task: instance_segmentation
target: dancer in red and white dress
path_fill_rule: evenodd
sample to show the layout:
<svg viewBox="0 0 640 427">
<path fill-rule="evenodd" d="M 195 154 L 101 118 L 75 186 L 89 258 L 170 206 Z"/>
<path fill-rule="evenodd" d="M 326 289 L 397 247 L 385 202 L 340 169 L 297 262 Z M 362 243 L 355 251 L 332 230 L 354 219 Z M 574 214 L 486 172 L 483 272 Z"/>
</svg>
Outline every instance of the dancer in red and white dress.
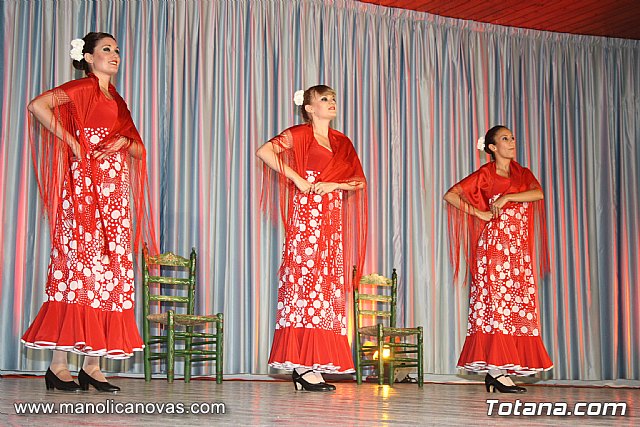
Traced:
<svg viewBox="0 0 640 427">
<path fill-rule="evenodd" d="M 125 103 L 109 82 L 120 66 L 119 48 L 114 38 L 107 33 L 90 33 L 82 39 L 74 40 L 71 54 L 76 68 L 85 70 L 89 77 L 72 81 L 42 94 L 30 103 L 29 108 L 36 120 L 32 142 L 39 187 L 51 226 L 51 253 L 46 291 L 47 299 L 22 339 L 25 345 L 32 348 L 54 350 L 52 362 L 45 378 L 47 387 L 72 391 L 92 385 L 100 391 L 119 391 L 118 387 L 108 383 L 100 370 L 99 356 L 117 359 L 127 358 L 144 347 L 134 317 L 134 277 L 131 244 L 139 242 L 143 216 L 145 168 L 144 163 L 145 150 Z M 67 363 L 67 351 L 87 356 L 78 376 L 79 385 L 72 380 Z"/>
<path fill-rule="evenodd" d="M 279 275 L 276 327 L 269 363 L 272 367 L 294 371 L 293 380 L 297 390 L 323 391 L 334 390 L 335 386 L 325 382 L 321 373 L 353 373 L 353 362 L 347 336 L 347 319 L 346 302 L 350 283 L 349 272 L 352 265 L 362 266 L 366 241 L 366 182 L 359 160 L 351 142 L 345 135 L 329 127 L 329 123 L 336 115 L 335 91 L 321 84 L 296 95 L 306 124 L 289 128 L 259 148 L 257 154 L 269 168 L 279 173 L 281 213 L 286 224 L 286 237 Z"/>
<path fill-rule="evenodd" d="M 485 379 L 487 390 L 518 393 L 527 389 L 515 385 L 507 374 L 527 375 L 552 368 L 552 363 L 541 339 L 534 262 L 536 245 L 541 248 L 540 271 L 548 271 L 548 257 L 546 251 L 546 228 L 544 221 L 543 193 L 540 185 L 529 169 L 523 167 L 515 161 L 515 139 L 511 131 L 503 126 L 496 126 L 489 130 L 484 139 L 479 140 L 479 147 L 491 155 L 493 160 L 452 187 L 444 197 L 449 204 L 449 225 L 452 259 L 458 273 L 458 254 L 461 247 L 465 252 L 472 276 L 467 336 L 458 363 L 459 368 L 477 372 L 487 372 Z"/>
</svg>

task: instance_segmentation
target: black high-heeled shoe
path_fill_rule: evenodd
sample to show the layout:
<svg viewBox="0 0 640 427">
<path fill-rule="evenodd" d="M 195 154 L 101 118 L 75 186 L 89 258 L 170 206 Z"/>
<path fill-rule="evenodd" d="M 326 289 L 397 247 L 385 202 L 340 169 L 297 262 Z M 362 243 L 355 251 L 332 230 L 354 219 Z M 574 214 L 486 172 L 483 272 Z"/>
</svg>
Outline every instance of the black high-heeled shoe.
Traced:
<svg viewBox="0 0 640 427">
<path fill-rule="evenodd" d="M 58 378 L 49 368 L 45 375 L 45 379 L 46 389 L 49 390 L 56 389 L 64 391 L 73 392 L 77 392 L 82 390 L 81 386 L 74 381 L 63 381 Z"/>
<path fill-rule="evenodd" d="M 515 387 L 518 391 L 518 393 L 526 393 L 527 391 L 527 389 L 525 387 L 519 386 L 512 381 L 514 380 L 510 380 L 515 384 L 511 387 Z M 509 375 L 505 375 L 506 377 L 510 379 L 510 377 Z"/>
<path fill-rule="evenodd" d="M 120 391 L 120 388 L 105 381 L 105 382 L 98 381 L 93 378 L 89 375 L 82 369 L 78 372 L 78 381 L 83 390 L 88 390 L 90 384 L 98 391 L 105 392 L 116 392 Z"/>
<path fill-rule="evenodd" d="M 522 393 L 527 391 L 524 387 L 515 386 L 509 386 L 502 383 L 497 379 L 505 375 L 500 375 L 494 378 L 488 372 L 485 377 L 485 386 L 487 392 L 496 392 L 496 390 L 502 393 Z"/>
<path fill-rule="evenodd" d="M 321 384 L 324 384 L 330 392 L 336 390 L 336 386 L 333 384 L 324 382 Z"/>
<path fill-rule="evenodd" d="M 331 391 L 332 391 L 336 390 L 336 386 L 332 384 L 326 382 L 324 379 L 323 375 L 321 374 L 322 378 L 323 376 L 323 381 L 322 383 Z"/>
<path fill-rule="evenodd" d="M 527 391 L 528 390 L 524 387 L 516 385 L 513 386 L 516 387 L 518 389 L 518 393 L 526 393 Z"/>
<path fill-rule="evenodd" d="M 317 392 L 336 390 L 334 385 L 332 390 L 326 383 L 310 383 L 303 378 L 303 376 L 314 371 L 310 370 L 300 374 L 294 370 L 292 374 L 292 378 L 294 385 L 295 389 L 298 391 L 304 390 L 309 391 L 319 391 Z"/>
</svg>

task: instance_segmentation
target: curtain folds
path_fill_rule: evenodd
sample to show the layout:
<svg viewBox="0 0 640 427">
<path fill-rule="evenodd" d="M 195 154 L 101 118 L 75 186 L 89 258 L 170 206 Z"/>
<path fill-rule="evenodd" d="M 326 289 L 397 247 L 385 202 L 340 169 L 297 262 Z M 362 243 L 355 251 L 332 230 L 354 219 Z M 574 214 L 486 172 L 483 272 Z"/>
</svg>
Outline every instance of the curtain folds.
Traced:
<svg viewBox="0 0 640 427">
<path fill-rule="evenodd" d="M 162 249 L 187 254 L 194 245 L 199 255 L 198 311 L 225 313 L 225 373 L 265 373 L 274 324 L 277 289 L 276 273 L 282 252 L 283 227 L 264 217 L 259 208 L 262 166 L 254 155 L 257 146 L 299 120 L 292 99 L 294 91 L 322 82 L 336 88 L 339 116 L 332 125 L 353 139 L 369 181 L 370 219 L 366 270 L 387 273 L 396 266 L 400 277 L 400 322 L 407 326 L 424 325 L 426 373 L 453 374 L 466 329 L 469 288 L 452 282 L 452 270 L 447 257 L 446 217 L 442 196 L 449 187 L 488 160 L 475 149 L 475 140 L 494 124 L 505 124 L 517 135 L 518 162 L 532 169 L 544 188 L 553 272 L 538 282 L 543 339 L 556 366 L 549 375 L 556 379 L 640 379 L 640 192 L 640 41 L 551 33 L 488 25 L 345 0 L 119 1 L 86 2 L 82 0 L 0 1 L 0 114 L 1 119 L 0 174 L 0 371 L 44 371 L 50 353 L 24 349 L 18 341 L 43 302 L 49 252 L 48 227 L 41 214 L 27 140 L 26 104 L 40 92 L 77 77 L 68 55 L 71 40 L 93 30 L 113 33 L 122 49 L 122 65 L 115 83 L 129 107 L 147 147 L 154 220 Z M 139 355 L 135 360 L 109 363 L 108 369 L 133 373 L 143 372 Z"/>
</svg>

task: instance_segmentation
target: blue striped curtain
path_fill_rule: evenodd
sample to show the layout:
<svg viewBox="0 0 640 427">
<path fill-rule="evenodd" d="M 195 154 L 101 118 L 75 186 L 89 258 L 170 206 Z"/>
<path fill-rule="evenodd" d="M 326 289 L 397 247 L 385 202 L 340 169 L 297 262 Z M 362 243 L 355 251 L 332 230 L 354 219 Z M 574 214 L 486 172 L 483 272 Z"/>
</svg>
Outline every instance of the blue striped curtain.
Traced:
<svg viewBox="0 0 640 427">
<path fill-rule="evenodd" d="M 544 187 L 553 271 L 539 282 L 543 339 L 556 366 L 547 377 L 578 380 L 640 379 L 640 192 L 640 42 L 506 28 L 344 0 L 78 1 L 0 1 L 0 115 L 1 119 L 0 230 L 0 371 L 44 371 L 50 354 L 23 348 L 18 341 L 43 302 L 49 247 L 47 225 L 41 214 L 26 135 L 26 103 L 42 91 L 77 77 L 68 55 L 70 41 L 91 31 L 112 32 L 122 48 L 123 63 L 115 84 L 127 102 L 148 148 L 149 173 L 156 226 L 162 249 L 187 254 L 193 245 L 199 253 L 198 311 L 225 313 L 225 373 L 268 373 L 267 361 L 274 325 L 276 298 L 276 274 L 282 251 L 283 229 L 260 213 L 261 166 L 254 153 L 257 146 L 299 120 L 292 99 L 294 91 L 323 82 L 337 89 L 340 112 L 333 125 L 353 139 L 369 180 L 370 218 L 367 270 L 388 274 L 393 266 L 399 269 L 401 323 L 426 326 L 425 372 L 452 375 L 466 330 L 469 287 L 454 283 L 447 257 L 446 218 L 441 197 L 450 186 L 488 160 L 475 149 L 475 140 L 494 124 L 510 126 L 518 139 L 518 161 L 531 168 Z M 130 361 L 108 363 L 108 371 L 141 373 L 141 356 Z"/>
</svg>

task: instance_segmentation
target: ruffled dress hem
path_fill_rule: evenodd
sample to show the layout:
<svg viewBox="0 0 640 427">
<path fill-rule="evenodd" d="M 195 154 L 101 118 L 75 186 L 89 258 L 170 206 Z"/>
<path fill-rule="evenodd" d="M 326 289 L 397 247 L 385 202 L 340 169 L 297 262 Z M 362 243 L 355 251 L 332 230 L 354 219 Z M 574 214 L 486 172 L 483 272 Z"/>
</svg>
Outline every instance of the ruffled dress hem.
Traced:
<svg viewBox="0 0 640 427">
<path fill-rule="evenodd" d="M 38 314 L 29 328 L 22 337 L 21 341 L 27 348 L 69 351 L 78 354 L 90 356 L 99 356 L 114 359 L 125 359 L 131 357 L 135 351 L 142 351 L 144 345 L 137 328 L 133 309 L 119 311 L 105 311 L 79 304 L 71 304 L 54 301 L 47 301 L 42 306 Z"/>
<path fill-rule="evenodd" d="M 131 353 L 127 353 L 122 350 L 113 350 L 107 351 L 106 349 L 94 350 L 89 347 L 84 343 L 77 343 L 72 346 L 59 346 L 55 343 L 43 342 L 41 341 L 32 343 L 21 340 L 25 347 L 42 350 L 53 350 L 66 351 L 85 356 L 91 356 L 104 357 L 117 360 L 127 359 L 133 356 L 135 352 L 144 350 L 144 345 L 140 348 L 134 348 Z"/>
<path fill-rule="evenodd" d="M 329 374 L 350 374 L 355 373 L 355 369 L 350 369 L 341 371 L 339 366 L 337 367 L 331 364 L 327 365 L 322 365 L 316 364 L 312 366 L 303 365 L 294 363 L 288 361 L 282 363 L 278 362 L 274 362 L 269 364 L 270 367 L 283 370 L 291 371 L 297 368 L 303 368 L 317 372 Z"/>
<path fill-rule="evenodd" d="M 503 369 L 518 375 L 531 375 L 539 372 L 549 370 L 554 366 L 539 336 L 517 336 L 502 334 L 495 334 L 475 333 L 467 336 L 457 364 L 458 368 L 473 372 L 484 373 L 491 369 Z"/>
<path fill-rule="evenodd" d="M 486 373 L 489 371 L 494 369 L 499 370 L 506 370 L 510 375 L 525 376 L 533 375 L 539 372 L 547 371 L 553 368 L 553 365 L 545 368 L 534 368 L 524 367 L 517 365 L 510 364 L 499 366 L 480 361 L 465 364 L 464 366 L 457 366 L 458 369 L 463 369 L 470 372 L 481 373 Z"/>
<path fill-rule="evenodd" d="M 276 329 L 269 361 L 269 366 L 279 369 L 292 370 L 298 367 L 303 367 L 324 373 L 355 373 L 350 347 L 346 336 L 327 330 L 311 328 L 299 328 L 285 327 L 287 328 Z"/>
</svg>

